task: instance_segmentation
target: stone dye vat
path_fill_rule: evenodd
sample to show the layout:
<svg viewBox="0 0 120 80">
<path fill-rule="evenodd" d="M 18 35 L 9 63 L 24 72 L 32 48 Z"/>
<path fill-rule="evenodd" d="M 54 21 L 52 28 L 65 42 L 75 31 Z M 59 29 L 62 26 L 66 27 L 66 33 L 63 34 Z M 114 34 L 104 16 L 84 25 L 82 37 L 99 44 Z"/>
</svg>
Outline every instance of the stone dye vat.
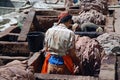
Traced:
<svg viewBox="0 0 120 80">
<path fill-rule="evenodd" d="M 21 8 L 25 2 L 23 1 L 16 1 L 4 0 L 0 0 L 0 15 L 9 14 L 7 13 L 14 12 L 17 8 Z"/>
</svg>

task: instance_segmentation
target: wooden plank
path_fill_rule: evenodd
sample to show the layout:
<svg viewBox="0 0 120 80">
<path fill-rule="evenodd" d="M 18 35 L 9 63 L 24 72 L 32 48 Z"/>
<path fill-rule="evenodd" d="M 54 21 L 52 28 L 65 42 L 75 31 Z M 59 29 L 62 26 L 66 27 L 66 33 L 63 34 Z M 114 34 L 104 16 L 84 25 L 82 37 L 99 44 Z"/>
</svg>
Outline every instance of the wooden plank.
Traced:
<svg viewBox="0 0 120 80">
<path fill-rule="evenodd" d="M 115 80 L 115 69 L 116 57 L 114 56 L 108 56 L 104 59 L 103 59 L 100 70 L 99 79 L 100 80 Z"/>
<path fill-rule="evenodd" d="M 11 36 L 13 35 L 14 36 L 19 36 L 19 34 L 17 33 L 8 33 L 8 35 L 12 35 Z"/>
<path fill-rule="evenodd" d="M 37 52 L 33 54 L 33 55 L 28 61 L 28 66 L 33 66 L 35 74 L 36 73 L 41 72 L 42 66 L 45 58 L 44 53 L 45 52 L 40 51 L 42 52 Z"/>
<path fill-rule="evenodd" d="M 17 26 L 12 26 L 8 28 L 4 31 L 0 32 L 0 38 L 1 38 L 9 34 L 13 29 L 17 28 Z"/>
<path fill-rule="evenodd" d="M 12 54 L 10 55 L 29 55 L 29 51 L 30 52 L 28 48 L 28 43 L 26 42 L 10 42 L 4 41 L 0 41 L 0 52 L 3 54 L 7 53 L 8 55 Z"/>
<path fill-rule="evenodd" d="M 0 59 L 4 59 L 13 60 L 25 60 L 29 58 L 27 57 L 17 57 L 5 56 L 0 56 Z"/>
<path fill-rule="evenodd" d="M 28 42 L 10 42 L 4 41 L 0 41 L 0 44 L 11 45 L 16 44 L 16 45 L 20 44 L 24 44 L 24 45 L 28 46 Z"/>
<path fill-rule="evenodd" d="M 120 80 L 120 56 L 116 56 L 118 57 L 118 61 L 117 72 L 118 80 Z"/>
<path fill-rule="evenodd" d="M 36 79 L 37 77 L 37 80 L 41 79 L 39 80 L 43 79 L 41 80 L 45 79 L 46 80 L 46 79 L 53 80 L 51 79 L 56 80 L 99 80 L 97 79 L 99 78 L 95 77 L 90 76 L 92 77 L 88 76 L 79 76 L 71 75 L 67 75 L 53 74 L 45 74 L 35 73 L 34 75 Z"/>
<path fill-rule="evenodd" d="M 28 66 L 32 66 L 37 59 L 39 58 L 40 54 L 41 53 L 38 52 L 34 53 L 34 54 L 28 61 Z"/>
<path fill-rule="evenodd" d="M 116 8 L 120 8 L 120 5 L 111 5 L 107 7 L 109 8 L 116 9 Z"/>
<path fill-rule="evenodd" d="M 116 8 L 115 11 L 115 25 L 114 23 L 115 28 L 115 32 L 119 34 L 120 34 L 120 8 Z"/>
<path fill-rule="evenodd" d="M 106 20 L 107 19 L 106 21 L 105 32 L 114 32 L 115 31 L 114 28 L 114 18 L 112 17 L 107 16 Z"/>
<path fill-rule="evenodd" d="M 35 10 L 30 10 L 30 12 L 29 12 L 25 21 L 22 28 L 21 33 L 20 31 L 20 36 L 18 37 L 18 41 L 26 41 L 27 35 L 29 31 L 35 16 Z"/>
</svg>

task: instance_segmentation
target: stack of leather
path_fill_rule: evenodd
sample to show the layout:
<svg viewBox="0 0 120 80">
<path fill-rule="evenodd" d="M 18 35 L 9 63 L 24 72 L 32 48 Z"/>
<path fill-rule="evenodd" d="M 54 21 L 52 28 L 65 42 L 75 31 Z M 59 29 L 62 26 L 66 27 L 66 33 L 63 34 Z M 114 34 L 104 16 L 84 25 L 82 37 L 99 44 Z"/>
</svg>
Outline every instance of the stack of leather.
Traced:
<svg viewBox="0 0 120 80">
<path fill-rule="evenodd" d="M 108 12 L 107 13 L 108 9 L 108 0 L 81 0 L 81 2 L 80 6 L 83 11 L 86 11 L 87 9 L 87 11 L 92 9 L 104 14 L 105 16 Z"/>
<path fill-rule="evenodd" d="M 0 67 L 0 80 L 35 80 L 34 77 L 33 72 L 29 69 L 25 68 L 27 67 L 26 60 L 25 62 L 23 61 L 24 62 L 21 61 L 15 60 L 5 65 Z"/>
<path fill-rule="evenodd" d="M 76 48 L 77 54 L 76 52 L 77 56 L 77 58 L 78 56 L 80 60 L 80 64 L 79 68 L 80 66 L 79 70 L 80 68 L 79 74 L 84 75 L 98 76 L 100 69 L 101 61 L 104 55 L 105 54 L 103 49 L 97 40 L 89 38 L 90 37 L 84 37 L 86 36 L 82 37 L 81 37 L 77 35 L 76 36 Z"/>
<path fill-rule="evenodd" d="M 95 10 L 92 10 L 92 9 L 88 11 L 84 11 L 78 15 L 78 21 L 81 25 L 82 24 L 86 22 L 91 22 L 98 25 L 105 25 L 106 21 L 106 19 L 105 15 L 104 15 L 101 13 Z"/>
</svg>

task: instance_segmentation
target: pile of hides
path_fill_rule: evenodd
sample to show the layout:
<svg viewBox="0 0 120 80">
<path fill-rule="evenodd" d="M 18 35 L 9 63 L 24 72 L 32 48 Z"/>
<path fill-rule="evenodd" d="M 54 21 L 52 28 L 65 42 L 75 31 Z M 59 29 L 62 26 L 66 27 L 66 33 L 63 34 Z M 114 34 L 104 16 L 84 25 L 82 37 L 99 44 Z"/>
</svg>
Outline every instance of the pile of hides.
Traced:
<svg viewBox="0 0 120 80">
<path fill-rule="evenodd" d="M 118 46 L 119 48 L 120 46 L 120 34 L 115 33 L 113 32 L 109 33 L 105 33 L 101 35 L 98 37 L 97 38 L 97 39 L 101 45 L 104 49 L 106 54 L 108 55 L 113 54 L 112 49 L 113 49 Z"/>
<path fill-rule="evenodd" d="M 109 1 L 105 0 L 81 0 L 81 7 L 80 5 L 81 9 L 81 10 L 86 11 L 87 9 L 87 11 L 92 9 L 104 14 L 105 16 L 108 12 L 108 6 L 107 2 Z"/>
<path fill-rule="evenodd" d="M 106 19 L 105 15 L 104 15 L 101 13 L 95 10 L 90 9 L 92 10 L 88 11 L 84 11 L 77 16 L 75 16 L 72 18 L 76 17 L 75 20 L 73 18 L 74 22 L 76 22 L 80 24 L 80 25 L 86 22 L 90 22 L 95 24 L 98 25 L 105 25 L 106 21 Z"/>
<path fill-rule="evenodd" d="M 25 63 L 27 62 L 22 61 L 24 62 L 16 60 L 14 61 L 13 61 L 9 63 L 4 66 L 1 66 L 0 69 L 0 80 L 35 80 L 32 72 L 30 69 L 26 69 L 27 64 Z"/>
<path fill-rule="evenodd" d="M 101 61 L 105 53 L 104 52 L 103 48 L 102 48 L 97 40 L 89 38 L 90 37 L 83 36 L 85 37 L 81 37 L 77 35 L 76 36 L 76 46 L 75 44 L 76 48 L 77 53 L 76 53 L 78 58 L 80 59 L 80 66 L 79 70 L 80 68 L 79 74 L 83 75 L 98 76 L 100 69 Z"/>
</svg>

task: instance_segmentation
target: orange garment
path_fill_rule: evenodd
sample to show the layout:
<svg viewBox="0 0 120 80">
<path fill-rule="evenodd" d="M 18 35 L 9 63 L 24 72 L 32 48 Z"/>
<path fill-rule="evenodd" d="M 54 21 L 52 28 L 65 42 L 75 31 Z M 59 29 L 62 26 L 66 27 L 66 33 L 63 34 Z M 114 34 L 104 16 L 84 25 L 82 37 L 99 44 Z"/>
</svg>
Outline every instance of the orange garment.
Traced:
<svg viewBox="0 0 120 80">
<path fill-rule="evenodd" d="M 45 59 L 44 63 L 42 67 L 41 73 L 45 73 L 43 74 L 47 73 L 48 63 L 49 57 L 50 59 L 51 54 L 48 53 Z"/>
<path fill-rule="evenodd" d="M 71 73 L 74 73 L 74 65 L 72 61 L 72 60 L 69 55 L 64 55 L 66 56 L 63 56 L 64 63 L 68 69 Z M 51 54 L 48 53 L 45 59 L 42 69 L 41 73 L 45 73 L 43 74 L 47 73 L 48 63 L 49 57 L 50 59 Z"/>
<path fill-rule="evenodd" d="M 73 74 L 74 74 L 74 65 L 72 60 L 70 56 L 68 55 L 64 55 L 66 56 L 63 56 L 64 63 L 67 67 L 69 71 Z"/>
</svg>

